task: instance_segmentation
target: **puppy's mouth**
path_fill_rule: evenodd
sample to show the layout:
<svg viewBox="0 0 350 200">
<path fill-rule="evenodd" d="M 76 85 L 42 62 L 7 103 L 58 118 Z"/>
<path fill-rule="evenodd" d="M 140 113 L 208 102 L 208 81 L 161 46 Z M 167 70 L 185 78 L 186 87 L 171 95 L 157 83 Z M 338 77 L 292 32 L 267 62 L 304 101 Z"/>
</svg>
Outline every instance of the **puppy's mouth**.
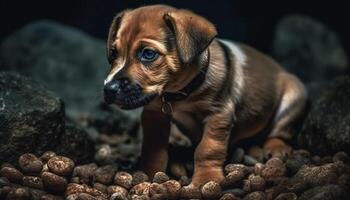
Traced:
<svg viewBox="0 0 350 200">
<path fill-rule="evenodd" d="M 122 109 L 127 109 L 125 110 L 133 109 L 146 105 L 152 101 L 156 96 L 158 94 L 154 93 L 144 93 L 143 88 L 136 84 L 119 84 L 111 83 L 110 85 L 106 85 L 104 90 L 104 94 L 105 102 L 108 104 L 114 104 L 121 108 Z"/>
</svg>

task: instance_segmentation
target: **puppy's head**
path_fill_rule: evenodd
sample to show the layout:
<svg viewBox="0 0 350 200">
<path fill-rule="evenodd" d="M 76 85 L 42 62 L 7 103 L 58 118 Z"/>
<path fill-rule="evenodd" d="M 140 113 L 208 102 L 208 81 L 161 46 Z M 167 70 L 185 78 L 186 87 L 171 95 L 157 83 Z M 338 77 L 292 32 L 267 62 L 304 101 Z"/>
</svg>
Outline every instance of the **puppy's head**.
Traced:
<svg viewBox="0 0 350 200">
<path fill-rule="evenodd" d="M 214 26 L 205 19 L 186 10 L 179 10 L 172 7 L 160 5 L 142 7 L 134 10 L 127 10 L 120 13 L 113 19 L 109 32 L 107 44 L 107 49 L 108 59 L 111 65 L 111 69 L 105 81 L 105 99 L 107 103 L 114 103 L 124 109 L 130 109 L 142 106 L 148 103 L 155 97 L 174 85 L 181 85 L 182 76 L 186 76 L 192 66 L 217 34 Z"/>
</svg>

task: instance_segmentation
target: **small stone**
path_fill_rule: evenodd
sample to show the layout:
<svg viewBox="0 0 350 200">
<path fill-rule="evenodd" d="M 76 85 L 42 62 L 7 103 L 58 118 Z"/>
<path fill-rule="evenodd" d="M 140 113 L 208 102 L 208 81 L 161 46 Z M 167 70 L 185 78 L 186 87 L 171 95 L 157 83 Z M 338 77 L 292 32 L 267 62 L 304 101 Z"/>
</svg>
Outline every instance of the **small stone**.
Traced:
<svg viewBox="0 0 350 200">
<path fill-rule="evenodd" d="M 33 200 L 41 200 L 42 196 L 46 195 L 46 192 L 42 190 L 39 189 L 29 188 L 29 191 Z"/>
<path fill-rule="evenodd" d="M 218 200 L 238 200 L 238 199 L 234 194 L 228 193 L 229 194 L 225 194 Z"/>
<path fill-rule="evenodd" d="M 350 174 L 343 174 L 339 176 L 338 181 L 339 185 L 346 186 L 344 187 L 350 188 Z"/>
<path fill-rule="evenodd" d="M 201 193 L 203 198 L 206 199 L 217 199 L 221 197 L 222 195 L 222 189 L 218 182 L 212 181 L 210 181 L 205 184 L 204 185 L 201 189 Z"/>
<path fill-rule="evenodd" d="M 259 161 L 254 158 L 248 155 L 245 155 L 243 158 L 243 163 L 248 166 L 253 166 L 257 163 L 259 163 L 257 162 Z"/>
<path fill-rule="evenodd" d="M 72 177 L 70 180 L 71 183 L 75 183 L 79 184 L 80 182 L 80 178 L 78 177 Z"/>
<path fill-rule="evenodd" d="M 337 152 L 333 157 L 333 162 L 341 161 L 345 163 L 348 163 L 350 160 L 349 156 L 346 152 L 340 151 L 342 152 Z"/>
<path fill-rule="evenodd" d="M 95 182 L 99 182 L 103 184 L 108 185 L 113 182 L 114 176 L 115 176 L 116 168 L 111 165 L 105 165 L 107 166 L 100 167 L 95 170 L 93 174 L 93 179 Z"/>
<path fill-rule="evenodd" d="M 0 188 L 4 187 L 5 186 L 9 186 L 11 184 L 9 180 L 8 179 L 4 177 L 0 177 Z"/>
<path fill-rule="evenodd" d="M 0 197 L 4 197 L 4 198 L 13 190 L 12 187 L 8 186 L 4 186 L 0 188 Z"/>
<path fill-rule="evenodd" d="M 292 176 L 299 171 L 299 170 L 305 163 L 298 161 L 300 160 L 292 159 L 287 159 L 286 163 L 285 165 L 289 176 Z"/>
<path fill-rule="evenodd" d="M 86 192 L 87 187 L 86 185 L 82 185 L 74 183 L 69 183 L 67 186 L 67 188 L 65 192 L 66 197 L 67 197 L 73 194 L 81 193 Z M 70 197 L 73 198 L 73 197 L 74 196 Z"/>
<path fill-rule="evenodd" d="M 262 172 L 265 167 L 265 165 L 261 163 L 256 163 L 254 167 L 254 173 L 257 175 L 261 175 Z"/>
<path fill-rule="evenodd" d="M 99 183 L 94 183 L 93 185 L 93 189 L 94 188 L 100 191 L 100 192 L 107 193 L 107 186 L 103 184 Z"/>
<path fill-rule="evenodd" d="M 151 198 L 146 195 L 132 195 L 131 198 L 131 200 L 151 200 L 149 199 Z"/>
<path fill-rule="evenodd" d="M 153 180 L 153 182 L 158 183 L 160 184 L 169 180 L 169 176 L 167 175 L 163 172 L 158 172 L 154 175 Z"/>
<path fill-rule="evenodd" d="M 139 196 L 143 195 L 147 195 L 148 197 L 149 193 L 149 190 L 151 183 L 147 182 L 143 182 L 139 184 L 138 184 L 131 188 L 131 191 L 130 189 L 129 194 L 130 196 L 135 195 Z"/>
<path fill-rule="evenodd" d="M 78 196 L 78 198 L 76 199 L 81 200 L 97 200 L 95 197 L 87 193 L 79 193 Z"/>
<path fill-rule="evenodd" d="M 180 195 L 181 185 L 178 181 L 172 180 L 168 180 L 170 181 L 167 181 L 161 184 L 165 186 L 168 192 L 168 198 L 173 200 L 178 199 L 179 195 Z"/>
<path fill-rule="evenodd" d="M 278 195 L 274 200 L 297 200 L 298 197 L 297 196 L 295 193 L 282 193 Z"/>
<path fill-rule="evenodd" d="M 321 161 L 321 157 L 317 155 L 316 155 L 312 157 L 311 160 L 313 164 L 317 165 L 321 165 L 322 164 Z"/>
<path fill-rule="evenodd" d="M 164 185 L 157 183 L 152 183 L 149 188 L 149 195 L 152 200 L 157 200 L 168 199 L 168 193 L 167 189 Z"/>
<path fill-rule="evenodd" d="M 199 189 L 200 188 L 194 187 L 191 185 L 186 186 L 182 187 L 180 193 L 180 197 L 186 199 L 200 199 L 201 197 L 201 193 Z"/>
<path fill-rule="evenodd" d="M 77 194 L 72 194 L 67 196 L 66 199 L 67 200 L 77 200 L 78 198 L 78 194 L 76 193 Z"/>
<path fill-rule="evenodd" d="M 104 199 L 108 198 L 108 195 L 94 188 L 88 187 L 86 185 L 85 189 L 85 193 L 87 193 L 99 199 Z"/>
<path fill-rule="evenodd" d="M 187 176 L 187 171 L 184 164 L 182 163 L 171 163 L 170 166 L 170 172 L 174 177 L 178 178 L 182 176 Z"/>
<path fill-rule="evenodd" d="M 228 174 L 233 171 L 242 171 L 243 173 L 247 173 L 247 167 L 245 165 L 241 164 L 227 164 L 225 167 L 225 173 Z"/>
<path fill-rule="evenodd" d="M 261 176 L 257 175 L 250 175 L 248 178 L 248 179 L 250 182 L 251 190 L 254 191 L 262 191 L 266 188 L 265 187 L 266 182 L 265 181 Z"/>
<path fill-rule="evenodd" d="M 47 164 L 50 171 L 60 176 L 68 176 L 72 174 L 73 170 L 75 165 L 73 160 L 67 157 L 61 156 L 55 156 L 48 160 Z"/>
<path fill-rule="evenodd" d="M 227 194 L 233 194 L 237 197 L 243 197 L 246 193 L 243 189 L 239 188 L 235 188 L 227 190 L 226 190 L 222 193 Z"/>
<path fill-rule="evenodd" d="M 261 175 L 266 181 L 272 181 L 276 178 L 286 175 L 286 168 L 281 159 L 275 157 L 266 162 L 265 167 L 262 172 Z"/>
<path fill-rule="evenodd" d="M 246 195 L 243 199 L 244 200 L 266 200 L 266 196 L 265 193 L 264 193 L 260 191 L 255 191 L 257 192 L 253 192 Z"/>
<path fill-rule="evenodd" d="M 60 192 L 64 191 L 66 189 L 67 185 L 67 180 L 63 177 L 57 175 L 50 172 L 43 172 L 41 176 L 41 178 L 43 182 L 45 188 L 53 191 Z"/>
<path fill-rule="evenodd" d="M 1 170 L 1 175 L 9 180 L 10 182 L 15 183 L 21 184 L 22 183 L 23 175 L 20 171 L 14 168 L 8 167 L 3 167 Z"/>
<path fill-rule="evenodd" d="M 114 183 L 127 189 L 130 189 L 132 186 L 132 182 L 133 178 L 132 175 L 126 172 L 120 171 L 122 172 L 117 172 L 115 175 L 114 179 Z"/>
<path fill-rule="evenodd" d="M 225 187 L 236 186 L 246 175 L 246 174 L 242 169 L 239 169 L 232 171 L 227 175 L 226 175 L 225 179 L 222 183 L 223 186 Z"/>
<path fill-rule="evenodd" d="M 22 155 L 21 155 L 18 161 L 20 167 L 25 174 L 30 175 L 39 175 L 43 167 L 43 165 L 42 161 L 37 158 L 34 154 L 27 153 Z"/>
<path fill-rule="evenodd" d="M 52 151 L 47 151 L 45 152 L 44 152 L 40 158 L 42 161 L 42 162 L 46 162 L 44 163 L 48 162 L 48 160 L 57 155 L 56 154 L 56 153 Z"/>
<path fill-rule="evenodd" d="M 243 179 L 242 186 L 243 184 L 242 189 L 246 192 L 250 192 L 251 191 L 251 187 L 250 180 L 246 180 L 248 179 L 244 180 Z"/>
<path fill-rule="evenodd" d="M 21 188 L 14 189 L 9 192 L 7 196 L 7 199 L 10 200 L 29 200 L 31 199 L 31 195 L 28 189 L 20 187 Z"/>
<path fill-rule="evenodd" d="M 43 183 L 41 178 L 40 177 L 28 176 L 24 176 L 23 179 L 23 185 L 29 187 L 39 189 L 43 189 Z"/>
<path fill-rule="evenodd" d="M 120 186 L 116 185 L 110 185 L 112 186 L 108 186 L 107 189 L 107 194 L 110 196 L 115 193 L 122 194 L 120 195 L 127 196 L 128 192 L 127 189 L 124 188 Z"/>
<path fill-rule="evenodd" d="M 56 195 L 46 194 L 42 196 L 40 200 L 64 200 L 64 198 Z"/>
<path fill-rule="evenodd" d="M 121 194 L 117 193 L 115 193 L 111 195 L 110 200 L 128 200 L 127 196 L 125 196 Z"/>
<path fill-rule="evenodd" d="M 333 157 L 329 156 L 325 156 L 321 158 L 321 163 L 323 164 L 332 163 L 333 161 Z"/>
<path fill-rule="evenodd" d="M 93 178 L 94 171 L 98 168 L 96 164 L 92 163 L 90 164 L 82 165 L 75 167 L 73 171 L 73 175 L 74 177 L 78 177 L 80 178 L 80 182 L 83 183 L 87 184 L 91 182 Z"/>
<path fill-rule="evenodd" d="M 190 184 L 191 182 L 191 180 L 186 176 L 181 176 L 179 180 L 179 182 L 181 185 L 182 186 L 186 186 Z"/>
<path fill-rule="evenodd" d="M 134 186 L 143 182 L 145 182 L 149 181 L 149 177 L 144 172 L 140 171 L 137 171 L 133 173 L 132 176 L 132 185 Z"/>
</svg>

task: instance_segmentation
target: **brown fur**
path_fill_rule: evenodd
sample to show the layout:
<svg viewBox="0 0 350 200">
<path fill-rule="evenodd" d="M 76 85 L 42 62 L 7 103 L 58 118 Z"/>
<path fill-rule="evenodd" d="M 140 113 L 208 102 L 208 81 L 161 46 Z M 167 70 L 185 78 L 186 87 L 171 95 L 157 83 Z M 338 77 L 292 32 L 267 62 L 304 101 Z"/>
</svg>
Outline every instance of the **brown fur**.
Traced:
<svg viewBox="0 0 350 200">
<path fill-rule="evenodd" d="M 109 35 L 107 50 L 109 56 L 112 48 L 117 50 L 117 57 L 112 62 L 111 76 L 125 76 L 142 86 L 146 92 L 154 92 L 159 94 L 152 102 L 145 106 L 142 116 L 142 123 L 144 134 L 141 161 L 142 168 L 151 176 L 158 171 L 166 170 L 168 156 L 167 151 L 170 131 L 173 124 L 168 117 L 161 112 L 162 101 L 160 97 L 163 92 L 174 92 L 179 90 L 189 83 L 196 75 L 200 68 L 208 64 L 208 69 L 204 83 L 186 99 L 172 104 L 172 119 L 182 132 L 198 143 L 194 156 L 195 165 L 192 186 L 199 186 L 210 180 L 222 181 L 224 177 L 222 167 L 225 161 L 229 148 L 240 140 L 257 134 L 268 127 L 272 127 L 272 139 L 268 140 L 265 146 L 269 153 L 280 153 L 288 148 L 278 137 L 286 139 L 290 138 L 289 126 L 302 112 L 305 102 L 306 95 L 304 87 L 295 77 L 287 73 L 275 62 L 270 58 L 245 45 L 236 45 L 240 50 L 235 52 L 232 47 L 218 39 L 214 39 L 217 33 L 214 26 L 207 20 L 186 10 L 179 10 L 172 7 L 161 5 L 143 7 L 133 10 L 124 11 L 113 20 Z M 160 57 L 149 66 L 144 66 L 137 60 L 135 55 L 142 46 L 147 46 L 155 49 L 160 53 Z M 246 57 L 243 64 L 241 53 Z"/>
</svg>

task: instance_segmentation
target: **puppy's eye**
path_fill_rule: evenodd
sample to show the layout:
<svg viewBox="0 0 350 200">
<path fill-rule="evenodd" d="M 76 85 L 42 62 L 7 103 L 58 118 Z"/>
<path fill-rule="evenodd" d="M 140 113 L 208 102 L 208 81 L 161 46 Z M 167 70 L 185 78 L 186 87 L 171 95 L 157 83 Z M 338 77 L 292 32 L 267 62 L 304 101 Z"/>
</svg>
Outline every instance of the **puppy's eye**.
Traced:
<svg viewBox="0 0 350 200">
<path fill-rule="evenodd" d="M 140 61 L 143 62 L 151 62 L 157 59 L 159 55 L 155 50 L 148 48 L 144 48 L 140 53 Z"/>
<path fill-rule="evenodd" d="M 114 48 L 110 49 L 110 50 L 108 58 L 109 63 L 112 64 L 113 62 L 117 57 L 117 50 Z"/>
</svg>

